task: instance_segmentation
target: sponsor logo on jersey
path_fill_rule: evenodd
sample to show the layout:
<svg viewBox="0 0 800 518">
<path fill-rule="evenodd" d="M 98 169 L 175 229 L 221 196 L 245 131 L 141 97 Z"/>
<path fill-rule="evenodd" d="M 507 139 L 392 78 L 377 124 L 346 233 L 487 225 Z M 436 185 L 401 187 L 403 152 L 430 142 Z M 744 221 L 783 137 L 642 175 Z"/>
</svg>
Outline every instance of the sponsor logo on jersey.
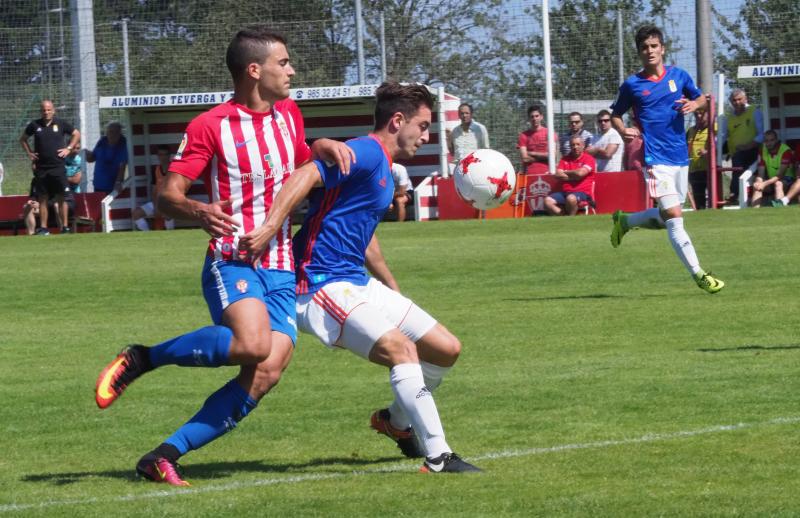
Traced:
<svg viewBox="0 0 800 518">
<path fill-rule="evenodd" d="M 646 89 L 642 91 L 642 95 L 645 96 L 649 96 L 651 92 L 648 90 Z"/>
<path fill-rule="evenodd" d="M 235 148 L 240 148 L 244 146 L 248 143 L 253 140 L 252 138 L 241 142 L 234 141 Z"/>
<path fill-rule="evenodd" d="M 185 133 L 184 132 L 181 142 L 175 156 L 175 160 L 183 158 L 182 157 L 182 153 L 185 148 L 187 144 L 187 134 Z"/>
<path fill-rule="evenodd" d="M 379 182 L 379 185 L 384 188 L 385 188 L 387 184 L 386 179 L 384 176 Z"/>
<path fill-rule="evenodd" d="M 236 288 L 240 293 L 244 293 L 247 291 L 248 285 L 247 281 L 243 279 L 241 279 L 236 282 Z"/>
</svg>

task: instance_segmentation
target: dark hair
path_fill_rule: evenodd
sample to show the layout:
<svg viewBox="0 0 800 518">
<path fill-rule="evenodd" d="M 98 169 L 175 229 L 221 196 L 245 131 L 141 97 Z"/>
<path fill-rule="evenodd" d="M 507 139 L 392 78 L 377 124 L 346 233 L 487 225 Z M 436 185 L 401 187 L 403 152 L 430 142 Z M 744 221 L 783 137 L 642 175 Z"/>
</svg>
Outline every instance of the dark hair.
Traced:
<svg viewBox="0 0 800 518">
<path fill-rule="evenodd" d="M 527 114 L 529 117 L 531 113 L 535 111 L 539 112 L 542 115 L 544 115 L 543 110 L 541 105 L 535 104 L 530 106 L 529 106 L 527 110 Z"/>
<path fill-rule="evenodd" d="M 459 112 L 461 108 L 465 106 L 469 108 L 470 114 L 472 114 L 473 110 L 473 108 L 471 104 L 464 102 L 462 102 L 458 107 Z"/>
<path fill-rule="evenodd" d="M 226 64 L 234 80 L 238 80 L 246 71 L 247 67 L 252 63 L 264 63 L 269 55 L 269 43 L 281 43 L 286 45 L 286 39 L 282 34 L 264 25 L 258 25 L 249 28 L 240 30 L 231 41 L 226 52 Z"/>
<path fill-rule="evenodd" d="M 158 144 L 156 148 L 157 152 L 164 151 L 171 153 L 171 150 L 169 145 L 163 144 Z"/>
<path fill-rule="evenodd" d="M 597 117 L 605 116 L 606 115 L 611 116 L 611 114 L 608 110 L 604 109 L 602 109 L 597 113 Z"/>
<path fill-rule="evenodd" d="M 374 114 L 376 130 L 383 129 L 397 112 L 401 113 L 407 118 L 413 117 L 421 107 L 425 106 L 433 110 L 435 102 L 433 97 L 426 86 L 419 84 L 402 85 L 397 82 L 384 82 L 377 89 L 375 93 L 376 99 L 376 105 Z"/>
<path fill-rule="evenodd" d="M 580 112 L 574 111 L 568 114 L 568 118 L 570 118 L 576 116 L 578 116 L 583 122 L 583 116 Z"/>
<path fill-rule="evenodd" d="M 769 130 L 764 131 L 764 135 L 771 134 L 777 139 L 779 140 L 778 134 L 776 130 L 772 129 L 767 129 Z"/>
<path fill-rule="evenodd" d="M 661 45 L 665 44 L 664 43 L 664 39 L 662 31 L 657 27 L 653 25 L 646 25 L 639 28 L 635 37 L 635 41 L 637 52 L 640 48 L 644 41 L 652 37 L 656 37 Z"/>
</svg>

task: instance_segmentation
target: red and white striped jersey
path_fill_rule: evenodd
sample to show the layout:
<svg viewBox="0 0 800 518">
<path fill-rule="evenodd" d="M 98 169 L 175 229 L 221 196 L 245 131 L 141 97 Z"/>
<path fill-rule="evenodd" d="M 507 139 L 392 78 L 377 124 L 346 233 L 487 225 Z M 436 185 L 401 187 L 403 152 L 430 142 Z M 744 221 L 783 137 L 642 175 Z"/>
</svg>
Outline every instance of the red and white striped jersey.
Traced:
<svg viewBox="0 0 800 518">
<path fill-rule="evenodd" d="M 311 151 L 305 140 L 304 123 L 299 109 L 292 99 L 286 99 L 275 104 L 270 112 L 258 113 L 232 101 L 219 105 L 193 119 L 188 126 L 177 154 L 169 169 L 194 181 L 202 177 L 207 193 L 212 201 L 231 200 L 231 206 L 225 210 L 237 221 L 236 235 L 210 239 L 208 254 L 216 260 L 239 260 L 238 242 L 240 237 L 263 224 L 277 194 L 294 169 L 311 158 Z M 293 271 L 290 222 L 287 218 L 261 258 L 263 268 Z"/>
</svg>

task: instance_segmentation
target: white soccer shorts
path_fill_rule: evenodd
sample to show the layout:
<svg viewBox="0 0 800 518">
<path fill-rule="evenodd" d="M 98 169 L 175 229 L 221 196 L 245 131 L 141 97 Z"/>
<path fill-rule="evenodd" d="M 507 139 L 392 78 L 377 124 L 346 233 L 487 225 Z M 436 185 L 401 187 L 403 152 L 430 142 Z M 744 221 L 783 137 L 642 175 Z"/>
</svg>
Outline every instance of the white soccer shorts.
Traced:
<svg viewBox="0 0 800 518">
<path fill-rule="evenodd" d="M 683 205 L 687 195 L 688 185 L 688 166 L 654 165 L 643 168 L 644 177 L 648 188 L 649 195 L 658 200 L 659 207 L 663 210 L 679 205 Z"/>
<path fill-rule="evenodd" d="M 346 348 L 366 359 L 377 340 L 392 329 L 397 328 L 413 342 L 417 342 L 436 325 L 437 321 L 405 296 L 389 288 L 379 281 L 371 278 L 366 286 L 358 286 L 348 282 L 333 282 L 312 294 L 298 295 L 297 300 L 297 321 L 299 330 L 316 336 L 325 346 Z"/>
</svg>

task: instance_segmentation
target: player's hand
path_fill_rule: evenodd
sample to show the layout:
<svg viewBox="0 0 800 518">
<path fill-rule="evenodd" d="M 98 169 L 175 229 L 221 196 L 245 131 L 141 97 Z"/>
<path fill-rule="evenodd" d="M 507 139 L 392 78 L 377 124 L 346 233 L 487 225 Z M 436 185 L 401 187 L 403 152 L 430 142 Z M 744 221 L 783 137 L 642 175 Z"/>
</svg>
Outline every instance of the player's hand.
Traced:
<svg viewBox="0 0 800 518">
<path fill-rule="evenodd" d="M 684 97 L 674 102 L 680 105 L 678 108 L 682 113 L 686 114 L 694 112 L 698 108 L 698 104 L 695 100 L 690 100 Z"/>
<path fill-rule="evenodd" d="M 262 225 L 243 236 L 239 240 L 238 246 L 240 255 L 243 260 L 251 264 L 255 267 L 261 256 L 267 248 L 270 241 L 274 236 L 276 232 L 271 232 L 266 226 Z"/>
<path fill-rule="evenodd" d="M 200 210 L 198 214 L 201 226 L 207 233 L 213 237 L 231 236 L 237 230 L 236 221 L 233 217 L 223 210 L 231 206 L 230 200 L 224 201 L 219 201 L 207 204 Z"/>
<path fill-rule="evenodd" d="M 625 141 L 629 142 L 634 140 L 640 136 L 640 132 L 638 128 L 632 127 L 623 129 L 622 136 Z"/>
<path fill-rule="evenodd" d="M 322 138 L 314 142 L 312 148 L 313 154 L 323 160 L 335 163 L 342 174 L 349 175 L 351 163 L 355 162 L 356 156 L 353 150 L 344 143 L 330 139 Z"/>
</svg>

